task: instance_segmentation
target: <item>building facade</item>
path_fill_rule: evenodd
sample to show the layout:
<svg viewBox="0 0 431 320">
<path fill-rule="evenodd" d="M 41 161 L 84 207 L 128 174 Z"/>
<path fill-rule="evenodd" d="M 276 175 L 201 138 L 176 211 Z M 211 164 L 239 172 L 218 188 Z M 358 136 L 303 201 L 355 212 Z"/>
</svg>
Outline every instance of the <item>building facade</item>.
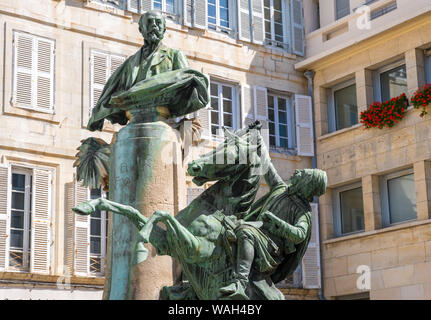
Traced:
<svg viewBox="0 0 431 320">
<path fill-rule="evenodd" d="M 431 82 L 431 1 L 385 0 L 372 1 L 356 0 L 322 0 L 304 2 L 306 39 L 306 58 L 295 65 L 298 71 L 314 71 L 314 80 L 309 82 L 313 92 L 317 166 L 327 172 L 329 185 L 327 194 L 319 199 L 324 295 L 327 299 L 431 299 L 431 218 L 430 214 L 431 186 L 430 182 L 431 136 L 431 119 L 429 115 L 423 116 L 410 104 L 403 119 L 390 128 L 373 128 L 365 130 L 360 122 L 361 114 L 375 102 L 383 102 L 405 94 L 410 99 L 418 89 Z"/>
<path fill-rule="evenodd" d="M 137 24 L 140 15 L 147 10 L 156 9 L 163 11 L 168 22 L 164 43 L 185 53 L 192 67 L 208 75 L 210 80 L 211 105 L 195 114 L 203 126 L 203 134 L 200 142 L 183 161 L 184 169 L 188 161 L 213 148 L 222 135 L 221 126 L 238 129 L 255 120 L 260 120 L 267 131 L 267 139 L 274 164 L 286 182 L 296 169 L 312 167 L 311 157 L 314 153 L 311 110 L 311 98 L 307 96 L 307 82 L 302 72 L 295 69 L 295 64 L 304 59 L 304 21 L 302 1 L 296 0 L 22 0 L 14 1 L 0 0 L 0 24 L 4 38 L 0 43 L 1 100 L 0 129 L 0 299 L 100 299 L 102 295 L 109 213 L 101 212 L 91 218 L 75 216 L 71 210 L 73 205 L 88 199 L 107 195 L 102 191 L 83 188 L 75 179 L 73 164 L 80 141 L 90 136 L 101 138 L 109 143 L 113 135 L 121 127 L 106 122 L 103 132 L 90 133 L 85 128 L 92 110 L 110 74 L 129 56 L 136 52 L 143 43 Z M 295 286 L 315 291 L 298 292 L 304 297 L 314 296 L 320 286 L 319 249 L 317 230 L 303 263 L 294 275 Z M 183 207 L 201 192 L 184 173 L 188 188 L 179 192 Z M 280 285 L 286 287 L 293 279 L 289 279 Z M 268 189 L 263 184 L 261 194 Z"/>
</svg>

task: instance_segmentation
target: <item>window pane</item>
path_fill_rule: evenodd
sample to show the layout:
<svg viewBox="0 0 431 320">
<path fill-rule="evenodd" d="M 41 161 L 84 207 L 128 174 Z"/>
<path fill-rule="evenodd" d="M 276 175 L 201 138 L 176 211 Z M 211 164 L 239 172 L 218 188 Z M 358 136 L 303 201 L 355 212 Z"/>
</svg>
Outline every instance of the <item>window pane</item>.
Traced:
<svg viewBox="0 0 431 320">
<path fill-rule="evenodd" d="M 232 128 L 233 126 L 232 115 L 226 114 L 224 114 L 224 126 L 227 126 Z"/>
<path fill-rule="evenodd" d="M 91 237 L 90 248 L 90 252 L 96 254 L 100 254 L 101 252 L 101 242 L 100 238 L 96 237 Z"/>
<path fill-rule="evenodd" d="M 24 210 L 24 197 L 25 197 L 24 193 L 12 192 L 12 209 L 15 209 Z"/>
<path fill-rule="evenodd" d="M 14 228 L 18 228 L 23 229 L 24 227 L 24 212 L 22 211 L 12 211 L 11 216 L 11 227 Z"/>
<path fill-rule="evenodd" d="M 268 109 L 268 116 L 269 120 L 274 121 L 275 121 L 274 114 L 274 110 L 272 109 Z"/>
<path fill-rule="evenodd" d="M 280 138 L 280 147 L 283 148 L 288 148 L 288 140 L 285 138 Z"/>
<path fill-rule="evenodd" d="M 10 253 L 9 266 L 14 267 L 22 267 L 23 265 L 23 253 L 21 252 L 17 252 L 11 251 Z"/>
<path fill-rule="evenodd" d="M 25 191 L 25 175 L 21 174 L 14 174 L 16 173 L 12 174 L 12 189 L 18 191 Z"/>
<path fill-rule="evenodd" d="M 271 122 L 269 122 L 269 133 L 273 135 L 275 135 L 275 124 Z"/>
<path fill-rule="evenodd" d="M 223 100 L 223 111 L 225 112 L 232 113 L 232 102 L 228 100 Z"/>
<path fill-rule="evenodd" d="M 212 17 L 214 19 L 216 16 L 216 10 L 215 6 L 208 4 L 208 17 Z"/>
<path fill-rule="evenodd" d="M 407 93 L 407 81 L 406 66 L 404 65 L 397 68 L 385 72 L 380 75 L 381 85 L 382 101 L 386 101 L 391 99 L 391 98 L 399 96 L 403 93 Z"/>
<path fill-rule="evenodd" d="M 101 272 L 101 258 L 91 257 L 90 258 L 90 272 L 95 272 L 93 273 Z"/>
<path fill-rule="evenodd" d="M 279 128 L 279 133 L 280 137 L 287 137 L 287 126 L 285 125 L 281 125 L 280 123 Z"/>
<path fill-rule="evenodd" d="M 269 138 L 270 142 L 270 146 L 271 146 L 275 147 L 276 145 L 276 141 L 274 136 L 270 136 L 270 140 Z"/>
<path fill-rule="evenodd" d="M 23 248 L 23 230 L 11 230 L 10 243 L 10 247 L 19 248 Z"/>
<path fill-rule="evenodd" d="M 211 123 L 213 124 L 217 124 L 217 125 L 219 124 L 218 113 L 219 112 L 216 112 L 212 111 L 211 114 Z"/>
<path fill-rule="evenodd" d="M 213 98 L 212 96 L 211 101 L 211 108 L 215 111 L 219 110 L 218 109 L 218 98 Z"/>
<path fill-rule="evenodd" d="M 270 108 L 274 108 L 274 97 L 270 95 L 268 95 L 268 107 Z"/>
<path fill-rule="evenodd" d="M 101 190 L 99 189 L 91 189 L 90 193 L 91 195 L 91 199 L 97 199 L 101 197 Z"/>
<path fill-rule="evenodd" d="M 356 90 L 356 85 L 353 85 L 334 92 L 335 108 L 336 125 L 336 129 L 339 130 L 350 127 L 358 123 L 357 107 Z"/>
<path fill-rule="evenodd" d="M 275 0 L 273 1 L 274 7 L 274 9 L 277 10 L 281 10 L 281 0 Z"/>
<path fill-rule="evenodd" d="M 228 6 L 228 0 L 220 0 L 219 3 L 220 7 L 227 8 Z"/>
<path fill-rule="evenodd" d="M 213 82 L 210 86 L 210 90 L 211 96 L 213 96 L 217 97 L 218 95 L 218 86 L 217 84 L 213 84 Z"/>
<path fill-rule="evenodd" d="M 389 180 L 387 181 L 388 191 L 389 204 L 390 216 L 390 223 L 396 223 L 404 221 L 416 219 L 417 217 L 416 198 L 416 194 L 414 180 L 414 174 L 408 175 Z"/>
<path fill-rule="evenodd" d="M 91 219 L 91 235 L 101 235 L 101 220 L 97 219 Z"/>
<path fill-rule="evenodd" d="M 227 99 L 232 100 L 232 89 L 231 87 L 223 86 L 222 89 L 223 98 Z"/>
<path fill-rule="evenodd" d="M 356 189 L 340 192 L 340 208 L 341 214 L 342 232 L 343 234 L 355 232 L 364 230 L 364 218 L 363 207 L 362 188 L 358 188 Z"/>
<path fill-rule="evenodd" d="M 154 2 L 154 9 L 161 10 L 162 10 L 162 4 L 157 2 Z"/>
<path fill-rule="evenodd" d="M 278 98 L 278 109 L 284 111 L 286 110 L 286 99 L 280 98 Z"/>
<path fill-rule="evenodd" d="M 279 111 L 279 123 L 286 124 L 287 124 L 287 116 L 286 112 Z"/>
</svg>

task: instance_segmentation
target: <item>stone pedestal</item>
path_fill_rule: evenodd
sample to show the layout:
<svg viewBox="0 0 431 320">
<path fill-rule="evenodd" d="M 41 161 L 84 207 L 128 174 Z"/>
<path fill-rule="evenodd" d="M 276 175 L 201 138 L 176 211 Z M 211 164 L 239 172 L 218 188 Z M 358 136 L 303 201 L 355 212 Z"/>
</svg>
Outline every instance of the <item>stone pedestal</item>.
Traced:
<svg viewBox="0 0 431 320">
<path fill-rule="evenodd" d="M 186 204 L 180 202 L 185 200 L 185 179 L 182 164 L 181 142 L 179 133 L 164 122 L 158 121 L 147 123 L 130 123 L 119 131 L 116 141 L 112 148 L 111 158 L 109 199 L 123 204 L 130 205 L 139 210 L 144 216 L 149 217 L 157 210 L 166 210 L 174 214 Z M 151 244 L 146 245 L 149 250 L 149 255 L 146 261 L 136 265 L 134 251 L 138 235 L 136 227 L 125 217 L 118 215 L 111 215 L 108 246 L 107 268 L 105 278 L 104 299 L 121 299 L 146 300 L 159 299 L 160 290 L 164 285 L 173 285 L 173 260 L 168 256 L 157 256 L 155 248 Z"/>
</svg>

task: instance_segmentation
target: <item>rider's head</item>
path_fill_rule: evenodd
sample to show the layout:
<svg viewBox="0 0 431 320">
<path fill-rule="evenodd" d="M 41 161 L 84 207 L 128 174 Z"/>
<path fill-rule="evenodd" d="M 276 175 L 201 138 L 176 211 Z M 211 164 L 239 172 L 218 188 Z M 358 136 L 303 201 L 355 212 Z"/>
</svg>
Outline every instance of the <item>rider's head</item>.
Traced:
<svg viewBox="0 0 431 320">
<path fill-rule="evenodd" d="M 326 190 L 327 182 L 327 176 L 325 172 L 321 170 L 317 169 L 304 169 L 300 170 L 295 170 L 294 175 L 290 179 L 290 191 L 297 194 L 305 199 L 310 202 L 312 201 L 314 196 L 320 196 L 324 194 Z"/>
</svg>

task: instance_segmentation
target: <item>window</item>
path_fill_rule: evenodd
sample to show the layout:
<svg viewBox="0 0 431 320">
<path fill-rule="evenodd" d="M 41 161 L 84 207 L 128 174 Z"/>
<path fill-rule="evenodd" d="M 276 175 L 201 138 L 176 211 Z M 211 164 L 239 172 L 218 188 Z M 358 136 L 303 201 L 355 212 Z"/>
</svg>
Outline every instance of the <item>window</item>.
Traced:
<svg viewBox="0 0 431 320">
<path fill-rule="evenodd" d="M 397 2 L 395 1 L 393 2 L 388 4 L 371 12 L 370 17 L 371 20 L 373 20 L 386 14 L 397 9 Z"/>
<path fill-rule="evenodd" d="M 159 10 L 168 13 L 175 14 L 175 1 L 173 0 L 153 0 L 153 9 Z"/>
<path fill-rule="evenodd" d="M 235 87 L 230 85 L 213 82 L 210 84 L 211 106 L 212 110 L 210 112 L 210 119 L 211 135 L 222 135 L 222 128 L 223 126 L 229 129 L 236 130 L 238 129 L 237 122 L 238 114 L 236 100 Z"/>
<path fill-rule="evenodd" d="M 330 90 L 330 94 L 328 108 L 329 131 L 332 132 L 348 128 L 357 124 L 358 122 L 357 100 L 356 91 L 356 86 L 353 80 L 334 87 Z"/>
<path fill-rule="evenodd" d="M 286 11 L 285 6 L 285 2 L 282 0 L 264 0 L 264 9 L 265 31 L 265 42 L 271 45 L 287 49 L 287 40 L 285 36 L 287 33 L 284 27 L 287 25 L 285 13 Z"/>
<path fill-rule="evenodd" d="M 381 101 L 385 101 L 390 100 L 391 98 L 399 96 L 403 93 L 407 92 L 407 75 L 406 68 L 405 64 L 392 69 L 381 73 L 380 76 Z"/>
<path fill-rule="evenodd" d="M 32 188 L 32 176 L 31 171 L 27 171 L 22 169 L 20 170 L 14 170 L 12 174 L 11 199 L 10 235 L 9 244 L 9 267 L 17 270 L 28 271 L 30 263 L 31 235 L 31 210 Z"/>
<path fill-rule="evenodd" d="M 108 215 L 106 211 L 95 210 L 97 211 L 90 216 L 90 252 L 89 263 L 90 273 L 99 274 L 104 272 L 105 261 L 106 255 L 107 241 L 108 227 Z M 91 199 L 95 199 L 107 196 L 99 189 L 93 189 L 90 193 Z"/>
<path fill-rule="evenodd" d="M 335 0 L 335 6 L 336 20 L 340 19 L 350 14 L 350 0 Z"/>
<path fill-rule="evenodd" d="M 54 41 L 52 40 L 36 36 L 21 32 L 14 32 L 13 37 L 14 52 L 13 59 L 13 102 L 16 106 L 44 112 L 52 113 L 54 108 Z"/>
<path fill-rule="evenodd" d="M 289 149 L 294 147 L 293 128 L 293 117 L 292 104 L 290 98 L 279 95 L 268 93 L 268 117 L 269 135 L 269 139 L 270 147 Z"/>
<path fill-rule="evenodd" d="M 425 80 L 427 84 L 431 83 L 431 49 L 426 51 L 425 52 Z"/>
<path fill-rule="evenodd" d="M 337 189 L 334 193 L 334 223 L 335 229 L 334 227 L 335 234 L 339 236 L 364 231 L 365 227 L 364 222 L 364 213 L 363 204 L 362 187 L 360 183 L 351 185 Z"/>
<path fill-rule="evenodd" d="M 46 169 L 32 168 L 16 165 L 0 164 L 0 219 L 0 270 L 5 271 L 19 271 L 49 274 L 51 270 L 50 266 L 51 246 L 51 226 L 53 222 L 51 217 L 52 205 L 52 183 L 53 172 Z"/>
<path fill-rule="evenodd" d="M 208 28 L 211 29 L 224 31 L 222 30 L 229 30 L 230 26 L 229 20 L 229 4 L 230 0 L 208 0 Z"/>
<path fill-rule="evenodd" d="M 95 50 L 91 50 L 90 61 L 91 65 L 90 70 L 90 104 L 91 108 L 89 111 L 90 115 L 92 110 L 97 103 L 106 82 L 114 71 L 125 61 L 125 57 L 104 52 Z"/>
<path fill-rule="evenodd" d="M 382 203 L 382 221 L 384 226 L 401 223 L 407 221 L 414 220 L 417 218 L 416 195 L 413 170 L 411 169 L 383 176 L 381 181 Z"/>
</svg>

